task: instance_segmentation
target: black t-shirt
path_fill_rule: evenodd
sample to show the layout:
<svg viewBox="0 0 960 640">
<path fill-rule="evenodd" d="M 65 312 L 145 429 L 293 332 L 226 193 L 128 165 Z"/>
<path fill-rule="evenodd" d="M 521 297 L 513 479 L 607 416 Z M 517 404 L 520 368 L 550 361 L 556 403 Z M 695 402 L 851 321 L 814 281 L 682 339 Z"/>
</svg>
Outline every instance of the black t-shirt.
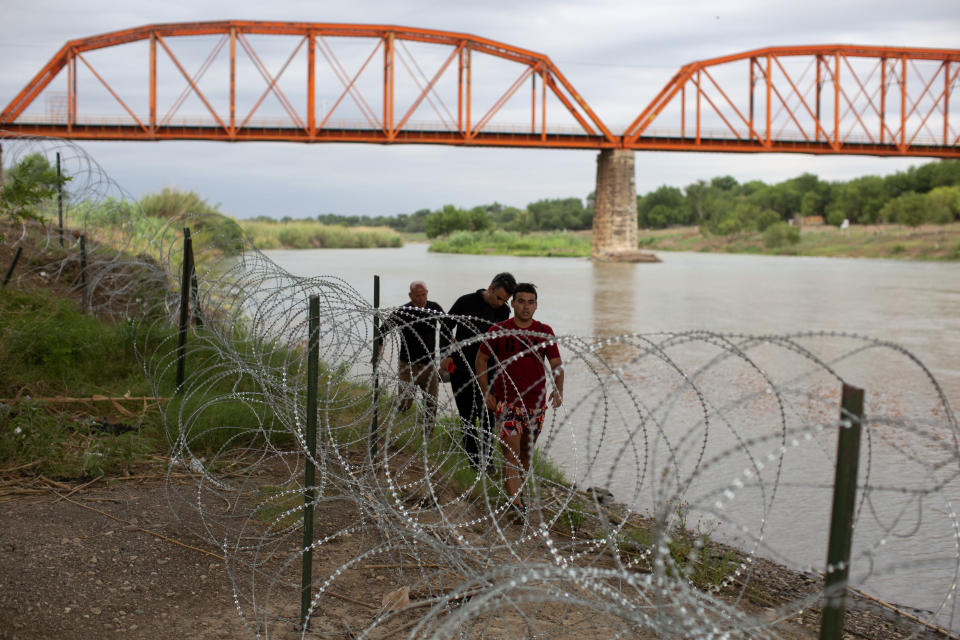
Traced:
<svg viewBox="0 0 960 640">
<path fill-rule="evenodd" d="M 485 290 L 481 289 L 474 292 L 461 296 L 448 311 L 447 328 L 456 341 L 461 341 L 485 334 L 493 324 L 506 320 L 510 314 L 509 306 L 505 303 L 496 309 L 487 304 L 482 295 Z M 477 341 L 469 345 L 465 345 L 460 352 L 454 356 L 458 368 L 465 365 L 469 367 L 470 372 L 474 370 L 475 359 L 481 343 Z"/>
<path fill-rule="evenodd" d="M 417 363 L 431 359 L 437 346 L 437 331 L 440 318 L 444 312 L 440 305 L 432 301 L 427 301 L 425 307 L 417 307 L 409 302 L 397 308 L 384 320 L 384 329 L 388 331 L 398 329 L 400 336 L 399 360 L 412 363 Z M 448 344 L 447 334 L 441 326 L 440 345 L 442 351 Z"/>
</svg>

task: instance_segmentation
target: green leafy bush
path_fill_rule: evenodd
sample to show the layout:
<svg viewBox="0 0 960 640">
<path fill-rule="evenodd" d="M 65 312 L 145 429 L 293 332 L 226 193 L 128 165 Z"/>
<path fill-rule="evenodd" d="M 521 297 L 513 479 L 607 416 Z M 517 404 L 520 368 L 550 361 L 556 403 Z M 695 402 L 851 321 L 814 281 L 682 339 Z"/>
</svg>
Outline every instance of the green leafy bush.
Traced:
<svg viewBox="0 0 960 640">
<path fill-rule="evenodd" d="M 57 171 L 42 154 L 34 153 L 25 157 L 6 172 L 0 191 L 0 217 L 7 218 L 16 223 L 26 220 L 43 220 L 42 209 L 58 192 L 60 186 L 71 179 L 65 176 L 58 176 Z M 4 236 L 0 233 L 0 241 L 5 240 Z"/>
<path fill-rule="evenodd" d="M 799 229 L 784 222 L 779 222 L 766 228 L 763 234 L 764 245 L 770 249 L 774 249 L 797 244 L 799 241 Z"/>
</svg>

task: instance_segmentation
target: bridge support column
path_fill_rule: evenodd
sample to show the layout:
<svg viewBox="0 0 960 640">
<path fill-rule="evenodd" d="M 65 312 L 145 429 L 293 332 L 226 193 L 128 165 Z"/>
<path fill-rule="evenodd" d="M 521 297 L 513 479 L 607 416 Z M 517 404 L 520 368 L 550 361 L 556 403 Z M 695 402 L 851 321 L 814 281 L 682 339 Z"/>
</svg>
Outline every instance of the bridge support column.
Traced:
<svg viewBox="0 0 960 640">
<path fill-rule="evenodd" d="M 650 254 L 640 252 L 637 247 L 637 220 L 635 174 L 635 154 L 634 150 L 603 149 L 598 156 L 592 241 L 592 259 L 607 262 L 635 262 L 657 260 Z"/>
</svg>

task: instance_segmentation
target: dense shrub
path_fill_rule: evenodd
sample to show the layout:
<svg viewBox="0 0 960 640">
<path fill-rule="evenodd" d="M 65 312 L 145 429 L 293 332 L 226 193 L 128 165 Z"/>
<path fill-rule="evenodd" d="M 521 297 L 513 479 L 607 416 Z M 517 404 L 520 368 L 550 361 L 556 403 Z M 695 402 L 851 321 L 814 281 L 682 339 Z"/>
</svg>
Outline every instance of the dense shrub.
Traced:
<svg viewBox="0 0 960 640">
<path fill-rule="evenodd" d="M 784 222 L 778 222 L 766 228 L 763 234 L 764 245 L 770 249 L 775 249 L 794 245 L 799 242 L 799 228 Z"/>
</svg>

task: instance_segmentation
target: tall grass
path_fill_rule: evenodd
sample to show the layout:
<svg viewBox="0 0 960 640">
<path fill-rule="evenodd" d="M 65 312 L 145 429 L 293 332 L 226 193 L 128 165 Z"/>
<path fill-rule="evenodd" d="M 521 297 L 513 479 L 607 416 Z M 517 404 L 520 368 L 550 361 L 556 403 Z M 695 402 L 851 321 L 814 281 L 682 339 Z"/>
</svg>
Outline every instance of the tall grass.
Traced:
<svg viewBox="0 0 960 640">
<path fill-rule="evenodd" d="M 119 418 L 110 403 L 71 404 L 69 413 L 59 409 L 57 404 L 40 403 L 30 397 L 65 396 L 88 398 L 95 395 L 144 397 L 152 394 L 135 354 L 134 342 L 137 338 L 137 326 L 131 323 L 111 324 L 81 313 L 70 301 L 48 296 L 42 292 L 8 290 L 0 293 L 0 396 L 20 399 L 0 406 L 0 464 L 6 467 L 27 466 L 33 472 L 63 479 L 99 476 L 128 469 L 147 453 L 155 451 L 162 440 L 159 416 L 154 412 L 128 412 Z"/>
<path fill-rule="evenodd" d="M 34 472 L 61 479 L 96 477 L 128 470 L 147 453 L 157 450 L 157 430 L 139 423 L 135 425 L 114 425 L 89 416 L 77 416 L 61 411 L 53 411 L 35 401 L 26 400 L 8 405 L 0 405 L 0 461 L 7 467 L 24 465 Z"/>
<path fill-rule="evenodd" d="M 461 231 L 455 232 L 432 243 L 429 250 L 433 252 L 451 253 L 559 257 L 588 257 L 591 252 L 591 244 L 589 240 L 579 235 L 567 232 L 558 232 L 524 235 L 499 230 L 489 231 Z"/>
<path fill-rule="evenodd" d="M 149 388 L 135 355 L 136 326 L 132 323 L 111 324 L 83 314 L 68 300 L 53 298 L 34 292 L 7 289 L 0 296 L 0 396 L 14 397 L 23 387 L 40 394 L 86 396 L 118 391 L 120 396 L 128 391 L 135 396 L 149 395 Z"/>
<path fill-rule="evenodd" d="M 240 221 L 240 225 L 252 240 L 254 245 L 259 249 L 363 248 L 398 247 L 404 245 L 401 236 L 395 231 L 387 227 L 349 227 L 338 225 L 328 225 L 317 222 L 306 221 L 274 222 L 256 221 Z"/>
<path fill-rule="evenodd" d="M 137 203 L 125 200 L 109 198 L 98 202 L 81 202 L 70 206 L 65 221 L 65 227 L 84 228 L 89 240 L 94 240 L 102 245 L 115 248 L 132 255 L 148 255 L 160 262 L 168 256 L 159 255 L 160 247 L 180 247 L 178 239 L 185 227 L 189 227 L 193 238 L 194 250 L 198 260 L 213 259 L 226 255 L 235 255 L 243 251 L 243 230 L 233 219 L 217 213 L 195 212 L 172 218 L 151 215 Z M 150 210 L 156 210 L 158 206 L 155 202 Z M 203 265 L 198 263 L 198 270 Z"/>
</svg>

